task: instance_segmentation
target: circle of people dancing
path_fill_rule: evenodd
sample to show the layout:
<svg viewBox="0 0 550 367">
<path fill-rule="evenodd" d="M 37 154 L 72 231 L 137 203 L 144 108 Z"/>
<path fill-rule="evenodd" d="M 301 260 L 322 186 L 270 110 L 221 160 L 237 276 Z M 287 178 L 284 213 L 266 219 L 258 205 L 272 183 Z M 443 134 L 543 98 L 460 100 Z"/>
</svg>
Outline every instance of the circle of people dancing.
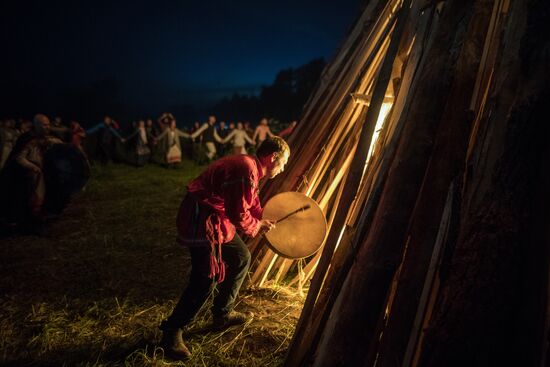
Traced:
<svg viewBox="0 0 550 367">
<path fill-rule="evenodd" d="M 109 116 L 105 116 L 103 121 L 86 129 L 77 120 L 66 123 L 58 116 L 51 120 L 45 114 L 36 114 L 32 120 L 18 119 L 0 120 L 0 209 L 0 228 L 9 232 L 28 232 L 41 234 L 47 221 L 58 216 L 68 204 L 74 194 L 83 189 L 90 176 L 90 161 L 105 165 L 111 162 L 128 163 L 140 168 L 149 163 L 156 163 L 168 168 L 177 168 L 184 155 L 202 165 L 224 156 L 254 153 L 265 140 L 276 135 L 271 131 L 268 118 L 262 118 L 254 130 L 248 122 L 217 122 L 215 115 L 210 115 L 205 123 L 195 122 L 192 128 L 180 129 L 174 116 L 170 113 L 164 113 L 155 121 L 150 118 L 138 120 L 132 123 L 129 133 L 123 133 L 121 124 Z M 295 129 L 297 122 L 293 121 L 278 133 L 278 137 L 288 137 Z"/>
</svg>

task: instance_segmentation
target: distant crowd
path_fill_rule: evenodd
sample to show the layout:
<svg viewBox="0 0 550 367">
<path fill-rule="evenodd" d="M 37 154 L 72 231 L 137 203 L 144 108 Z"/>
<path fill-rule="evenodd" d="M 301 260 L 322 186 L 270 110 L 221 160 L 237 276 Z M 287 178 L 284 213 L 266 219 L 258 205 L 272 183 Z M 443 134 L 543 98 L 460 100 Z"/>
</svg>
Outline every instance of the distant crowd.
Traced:
<svg viewBox="0 0 550 367">
<path fill-rule="evenodd" d="M 168 167 L 172 167 L 181 161 L 184 154 L 202 164 L 224 155 L 253 153 L 255 149 L 266 137 L 274 135 L 270 128 L 268 119 L 263 117 L 255 128 L 248 122 L 216 122 L 216 116 L 210 115 L 205 123 L 195 122 L 193 127 L 178 128 L 175 117 L 170 113 L 163 113 L 157 120 L 149 118 L 135 121 L 126 130 L 111 116 L 105 116 L 103 121 L 87 129 L 77 121 L 63 122 L 62 117 L 56 117 L 49 123 L 48 134 L 64 143 L 69 143 L 82 150 L 90 160 L 105 164 L 112 162 L 126 162 L 140 166 L 151 162 L 160 163 Z M 20 135 L 37 130 L 38 121 L 8 119 L 0 121 L 0 170 L 4 167 Z M 298 122 L 292 121 L 275 135 L 289 137 Z"/>
<path fill-rule="evenodd" d="M 195 122 L 192 128 L 179 129 L 172 113 L 164 113 L 157 119 L 141 119 L 134 122 L 126 130 L 110 116 L 105 116 L 102 122 L 86 129 L 76 120 L 66 124 L 59 116 L 51 120 L 43 114 L 37 114 L 32 121 L 21 119 L 0 120 L 0 223 L 25 223 L 34 228 L 43 221 L 45 215 L 60 212 L 70 199 L 71 195 L 84 186 L 90 175 L 89 161 L 105 165 L 112 161 L 129 163 L 141 167 L 149 163 L 157 163 L 169 168 L 178 166 L 184 155 L 200 164 L 205 164 L 223 155 L 254 153 L 255 149 L 267 138 L 275 135 L 270 128 L 268 118 L 263 118 L 254 129 L 248 122 L 217 122 L 213 114 L 203 123 Z M 292 121 L 276 135 L 287 138 L 293 132 L 297 122 Z"/>
</svg>

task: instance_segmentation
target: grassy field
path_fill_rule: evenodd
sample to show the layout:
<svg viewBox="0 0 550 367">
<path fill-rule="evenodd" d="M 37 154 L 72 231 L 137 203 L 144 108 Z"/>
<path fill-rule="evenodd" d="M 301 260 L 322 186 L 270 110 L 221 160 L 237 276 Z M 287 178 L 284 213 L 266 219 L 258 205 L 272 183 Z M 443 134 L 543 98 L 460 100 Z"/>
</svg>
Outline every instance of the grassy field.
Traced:
<svg viewBox="0 0 550 367">
<path fill-rule="evenodd" d="M 242 291 L 237 310 L 252 310 L 256 316 L 250 324 L 215 333 L 203 331 L 210 317 L 206 306 L 201 312 L 196 323 L 186 332 L 185 341 L 192 348 L 193 358 L 185 363 L 164 360 L 162 349 L 156 346 L 161 336 L 157 326 L 170 312 L 183 289 L 189 269 L 189 260 L 185 249 L 175 244 L 175 216 L 186 183 L 203 169 L 187 160 L 177 169 L 166 169 L 153 164 L 140 169 L 124 165 L 93 167 L 93 175 L 85 190 L 76 197 L 60 218 L 50 224 L 45 236 L 14 236 L 0 239 L 0 361 L 2 365 L 100 366 L 104 365 L 151 366 L 177 365 L 194 366 L 277 366 L 281 364 L 300 311 L 301 299 L 291 291 L 281 288 Z"/>
</svg>

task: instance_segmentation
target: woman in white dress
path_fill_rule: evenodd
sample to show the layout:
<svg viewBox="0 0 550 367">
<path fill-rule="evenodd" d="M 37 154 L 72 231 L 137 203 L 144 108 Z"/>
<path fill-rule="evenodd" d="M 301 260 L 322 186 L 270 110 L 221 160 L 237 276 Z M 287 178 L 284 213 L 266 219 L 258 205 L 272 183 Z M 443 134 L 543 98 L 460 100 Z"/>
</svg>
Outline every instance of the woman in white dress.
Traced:
<svg viewBox="0 0 550 367">
<path fill-rule="evenodd" d="M 247 154 L 245 147 L 246 141 L 253 145 L 255 145 L 254 141 L 250 138 L 244 128 L 242 122 L 237 122 L 237 128 L 232 131 L 228 136 L 223 139 L 223 144 L 233 140 L 233 155 L 243 154 Z"/>
<path fill-rule="evenodd" d="M 165 161 L 169 166 L 173 166 L 182 161 L 182 155 L 181 148 L 180 137 L 190 138 L 190 135 L 176 128 L 176 120 L 171 120 L 170 126 L 163 131 L 155 140 L 159 142 L 162 138 L 162 150 L 165 157 Z"/>
</svg>

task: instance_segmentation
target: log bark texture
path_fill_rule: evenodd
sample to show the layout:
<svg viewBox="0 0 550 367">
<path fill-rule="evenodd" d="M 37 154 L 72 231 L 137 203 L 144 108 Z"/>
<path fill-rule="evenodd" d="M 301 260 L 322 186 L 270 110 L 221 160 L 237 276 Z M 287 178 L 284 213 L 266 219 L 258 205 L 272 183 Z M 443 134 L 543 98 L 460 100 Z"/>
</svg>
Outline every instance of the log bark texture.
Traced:
<svg viewBox="0 0 550 367">
<path fill-rule="evenodd" d="M 503 39 L 503 52 L 494 71 L 493 85 L 486 110 L 487 114 L 479 133 L 463 190 L 461 217 L 458 240 L 442 274 L 442 288 L 429 326 L 419 362 L 419 366 L 547 366 L 546 352 L 548 347 L 548 277 L 550 205 L 548 103 L 550 99 L 549 56 L 550 48 L 548 3 L 544 1 L 513 1 L 511 5 Z"/>
<path fill-rule="evenodd" d="M 383 329 L 378 331 L 382 334 L 379 347 L 374 343 L 371 347 L 371 363 L 376 356 L 378 366 L 388 366 L 401 365 L 408 343 L 422 290 L 436 240 L 449 186 L 452 181 L 461 174 L 465 160 L 473 112 L 469 108 L 482 54 L 494 0 L 483 0 L 475 3 L 471 19 L 454 74 L 453 86 L 448 96 L 427 169 L 423 181 L 409 224 L 406 236 L 408 243 L 397 281 L 396 289 L 391 301 L 392 306 Z"/>
</svg>

